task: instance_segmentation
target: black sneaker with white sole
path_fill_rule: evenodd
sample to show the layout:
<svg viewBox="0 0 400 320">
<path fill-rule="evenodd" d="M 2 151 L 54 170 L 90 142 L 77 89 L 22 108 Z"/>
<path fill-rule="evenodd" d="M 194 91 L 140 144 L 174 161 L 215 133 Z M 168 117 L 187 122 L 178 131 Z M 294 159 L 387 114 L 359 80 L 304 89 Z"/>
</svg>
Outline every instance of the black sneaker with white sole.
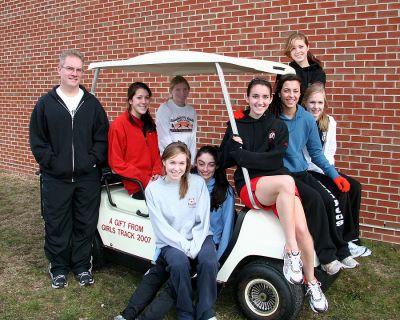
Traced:
<svg viewBox="0 0 400 320">
<path fill-rule="evenodd" d="M 58 275 L 54 277 L 52 277 L 52 288 L 57 289 L 64 288 L 68 286 L 68 284 L 67 277 L 64 275 Z"/>
<path fill-rule="evenodd" d="M 83 272 L 78 274 L 75 276 L 78 281 L 80 286 L 86 286 L 91 285 L 95 282 L 94 281 L 93 277 L 90 271 L 86 271 L 88 272 Z"/>
</svg>

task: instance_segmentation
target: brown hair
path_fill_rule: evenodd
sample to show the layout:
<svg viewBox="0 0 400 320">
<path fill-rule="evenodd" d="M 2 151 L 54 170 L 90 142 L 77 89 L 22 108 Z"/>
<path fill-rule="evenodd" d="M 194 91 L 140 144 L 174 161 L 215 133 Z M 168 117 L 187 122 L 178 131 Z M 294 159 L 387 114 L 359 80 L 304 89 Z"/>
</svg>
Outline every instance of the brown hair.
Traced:
<svg viewBox="0 0 400 320">
<path fill-rule="evenodd" d="M 277 82 L 275 86 L 275 91 L 273 97 L 273 99 L 268 109 L 268 112 L 272 113 L 277 119 L 283 111 L 282 103 L 280 95 L 280 93 L 285 82 L 288 81 L 297 81 L 299 84 L 301 90 L 302 79 L 298 75 L 294 74 L 285 74 L 287 75 L 282 75 Z M 301 102 L 296 102 L 299 103 Z"/>
<path fill-rule="evenodd" d="M 263 78 L 253 78 L 248 84 L 247 90 L 246 92 L 248 98 L 250 95 L 251 89 L 256 85 L 260 85 L 265 86 L 269 89 L 271 97 L 273 92 L 272 90 L 272 86 L 271 83 L 267 80 Z"/>
<path fill-rule="evenodd" d="M 188 82 L 183 76 L 179 75 L 176 76 L 170 80 L 170 86 L 169 91 L 172 92 L 173 88 L 177 85 L 181 83 L 185 83 L 188 88 L 190 91 L 190 86 Z"/>
<path fill-rule="evenodd" d="M 149 97 L 151 98 L 152 94 L 152 93 L 149 87 L 145 83 L 139 82 L 133 82 L 129 87 L 127 93 L 127 106 L 129 114 L 130 115 L 132 107 L 129 102 L 136 93 L 137 89 L 143 89 L 148 92 Z M 156 131 L 156 126 L 154 121 L 151 115 L 149 109 L 145 114 L 141 116 L 141 119 L 144 123 L 143 131 L 146 132 L 152 132 Z"/>
<path fill-rule="evenodd" d="M 188 178 L 190 173 L 191 165 L 191 155 L 189 150 L 186 144 L 180 141 L 176 141 L 178 142 L 173 142 L 168 145 L 167 146 L 164 150 L 163 155 L 162 153 L 161 159 L 163 162 L 176 156 L 181 153 L 185 154 L 186 156 L 186 163 L 187 163 L 186 167 L 185 172 L 181 178 L 180 182 L 180 186 L 179 193 L 180 199 L 184 198 L 188 190 Z"/>
<path fill-rule="evenodd" d="M 225 169 L 219 165 L 218 160 L 218 147 L 210 145 L 205 145 L 198 150 L 196 154 L 195 161 L 196 165 L 199 157 L 204 154 L 208 154 L 212 156 L 216 165 L 216 168 L 213 177 L 215 181 L 214 187 L 210 195 L 211 204 L 210 209 L 213 210 L 217 210 L 221 206 L 226 199 L 229 191 L 231 193 L 231 189 L 227 178 Z M 192 171 L 197 172 L 197 167 Z"/>
<path fill-rule="evenodd" d="M 328 104 L 324 87 L 322 83 L 314 83 L 306 89 L 301 103 L 305 108 L 306 101 L 308 101 L 311 95 L 315 93 L 320 93 L 323 95 L 324 99 L 324 109 L 321 114 L 321 115 L 317 121 L 318 125 L 320 129 L 323 133 L 328 131 L 329 123 L 329 118 L 325 111 L 328 107 Z"/>
<path fill-rule="evenodd" d="M 309 42 L 305 34 L 300 32 L 292 32 L 294 33 L 290 34 L 286 41 L 284 50 L 284 54 L 290 59 L 292 59 L 291 54 L 291 52 L 293 48 L 293 44 L 295 40 L 303 40 L 305 44 L 309 47 Z M 322 62 L 312 54 L 310 50 L 308 50 L 307 55 L 308 60 L 317 63 L 322 69 L 323 67 Z"/>
</svg>

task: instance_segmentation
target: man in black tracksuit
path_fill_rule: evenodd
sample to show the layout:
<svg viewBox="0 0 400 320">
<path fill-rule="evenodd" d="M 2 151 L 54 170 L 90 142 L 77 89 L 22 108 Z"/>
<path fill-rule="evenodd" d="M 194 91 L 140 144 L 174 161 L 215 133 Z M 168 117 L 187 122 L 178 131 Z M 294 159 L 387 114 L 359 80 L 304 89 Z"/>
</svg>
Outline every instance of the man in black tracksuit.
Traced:
<svg viewBox="0 0 400 320">
<path fill-rule="evenodd" d="M 42 178 L 42 199 L 43 217 L 45 224 L 45 242 L 44 247 L 45 253 L 50 263 L 49 268 L 53 288 L 62 288 L 68 286 L 67 275 L 71 269 L 81 286 L 88 285 L 95 283 L 91 271 L 91 261 L 92 245 L 97 225 L 100 200 L 100 172 L 99 166 L 106 161 L 107 149 L 108 120 L 105 112 L 99 101 L 80 84 L 83 70 L 83 56 L 78 50 L 67 50 L 61 54 L 58 69 L 60 77 L 60 85 L 56 86 L 48 93 L 39 99 L 31 115 L 30 126 L 30 144 L 33 155 L 40 166 Z"/>
</svg>

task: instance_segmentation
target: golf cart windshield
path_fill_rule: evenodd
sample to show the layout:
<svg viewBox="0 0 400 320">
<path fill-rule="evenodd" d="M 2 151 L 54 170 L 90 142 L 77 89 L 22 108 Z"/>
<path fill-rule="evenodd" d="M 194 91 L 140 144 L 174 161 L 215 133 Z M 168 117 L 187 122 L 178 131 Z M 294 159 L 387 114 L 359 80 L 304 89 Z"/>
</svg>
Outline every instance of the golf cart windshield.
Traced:
<svg viewBox="0 0 400 320">
<path fill-rule="evenodd" d="M 119 60 L 91 63 L 88 70 L 95 70 L 91 91 L 94 95 L 101 68 L 102 69 L 119 69 L 158 74 L 165 75 L 186 75 L 209 74 L 218 74 L 225 103 L 232 129 L 234 134 L 238 133 L 230 99 L 225 80 L 224 74 L 257 73 L 288 74 L 295 74 L 294 69 L 287 65 L 280 63 L 263 60 L 232 57 L 210 53 L 190 51 L 160 51 L 152 53 L 145 54 L 132 58 L 124 60 Z M 244 178 L 249 191 L 250 189 L 250 182 L 247 170 L 243 168 Z M 249 193 L 250 200 L 255 208 L 257 208 L 251 193 Z"/>
</svg>

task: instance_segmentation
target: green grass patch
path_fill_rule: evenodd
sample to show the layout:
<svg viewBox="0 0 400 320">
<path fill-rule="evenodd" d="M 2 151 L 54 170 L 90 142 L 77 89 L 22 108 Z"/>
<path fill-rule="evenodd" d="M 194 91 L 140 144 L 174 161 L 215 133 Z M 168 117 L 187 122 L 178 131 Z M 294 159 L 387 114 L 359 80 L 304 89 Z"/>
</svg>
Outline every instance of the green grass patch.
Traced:
<svg viewBox="0 0 400 320">
<path fill-rule="evenodd" d="M 0 192 L 0 319 L 83 320 L 91 319 L 96 320 L 111 319 L 125 307 L 131 294 L 141 278 L 141 274 L 123 266 L 110 263 L 102 269 L 94 272 L 95 282 L 94 286 L 81 288 L 70 273 L 68 288 L 61 290 L 52 290 L 47 269 L 48 264 L 43 252 L 44 232 L 40 210 L 38 178 L 26 177 L 0 171 L 2 181 Z M 312 312 L 306 302 L 300 314 L 300 319 L 398 319 L 400 310 L 400 286 L 398 261 L 400 257 L 400 246 L 364 240 L 364 242 L 373 252 L 373 256 L 357 259 L 362 264 L 358 269 L 343 272 L 326 294 L 329 302 L 329 311 L 325 314 L 317 315 Z M 235 289 L 228 286 L 223 289 L 216 305 L 217 318 L 229 320 L 244 319 L 235 301 Z M 172 310 L 166 319 L 175 319 L 174 314 Z"/>
</svg>

